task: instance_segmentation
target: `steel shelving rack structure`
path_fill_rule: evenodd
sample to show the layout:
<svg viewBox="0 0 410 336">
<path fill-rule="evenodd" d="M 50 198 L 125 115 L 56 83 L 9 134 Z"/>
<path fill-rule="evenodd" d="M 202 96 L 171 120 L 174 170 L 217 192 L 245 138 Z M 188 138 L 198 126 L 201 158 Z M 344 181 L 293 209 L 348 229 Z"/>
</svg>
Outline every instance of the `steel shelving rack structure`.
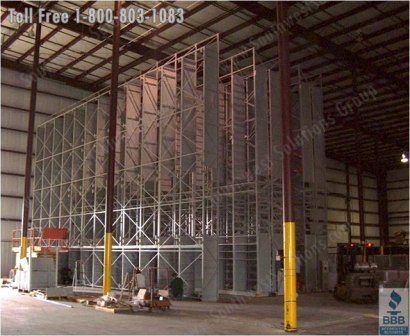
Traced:
<svg viewBox="0 0 410 336">
<path fill-rule="evenodd" d="M 186 293 L 201 292 L 204 299 L 215 300 L 219 293 L 258 293 L 265 295 L 276 290 L 275 255 L 282 245 L 281 123 L 278 74 L 267 64 L 257 64 L 254 49 L 245 50 L 224 60 L 219 58 L 219 36 L 215 35 L 158 63 L 145 73 L 118 87 L 118 109 L 115 178 L 115 220 L 113 228 L 113 260 L 112 275 L 113 287 L 121 288 L 125 274 L 135 268 L 159 267 L 156 281 L 163 282 L 167 276 L 159 271 L 165 266 L 184 280 Z M 32 228 L 40 231 L 45 227 L 66 228 L 69 232 L 69 261 L 72 267 L 78 259 L 84 264 L 84 280 L 89 287 L 102 287 L 106 183 L 107 169 L 109 92 L 105 91 L 94 95 L 37 127 L 33 199 Z M 315 257 L 303 260 L 302 277 L 311 290 L 325 287 L 324 278 L 312 277 L 310 271 L 327 262 L 326 249 L 317 250 L 318 242 L 326 242 L 326 211 L 324 134 L 318 134 L 294 151 L 302 169 L 294 174 L 300 181 L 300 213 L 298 225 L 301 257 L 309 249 L 315 250 Z M 296 90 L 295 133 L 322 119 L 321 87 L 312 81 L 302 81 L 300 76 Z"/>
</svg>

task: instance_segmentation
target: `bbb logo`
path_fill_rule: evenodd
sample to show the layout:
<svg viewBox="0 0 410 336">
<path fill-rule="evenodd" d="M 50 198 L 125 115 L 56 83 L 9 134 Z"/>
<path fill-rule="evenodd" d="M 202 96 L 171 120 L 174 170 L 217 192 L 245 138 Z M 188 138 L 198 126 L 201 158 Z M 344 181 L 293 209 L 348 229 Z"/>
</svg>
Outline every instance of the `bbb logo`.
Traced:
<svg viewBox="0 0 410 336">
<path fill-rule="evenodd" d="M 383 324 L 388 325 L 401 325 L 405 323 L 405 319 L 404 316 L 399 316 L 397 315 L 401 313 L 401 311 L 397 310 L 399 305 L 402 300 L 401 301 L 401 296 L 393 290 L 390 295 L 390 299 L 389 306 L 392 310 L 386 312 L 391 315 L 384 315 L 383 318 Z"/>
</svg>

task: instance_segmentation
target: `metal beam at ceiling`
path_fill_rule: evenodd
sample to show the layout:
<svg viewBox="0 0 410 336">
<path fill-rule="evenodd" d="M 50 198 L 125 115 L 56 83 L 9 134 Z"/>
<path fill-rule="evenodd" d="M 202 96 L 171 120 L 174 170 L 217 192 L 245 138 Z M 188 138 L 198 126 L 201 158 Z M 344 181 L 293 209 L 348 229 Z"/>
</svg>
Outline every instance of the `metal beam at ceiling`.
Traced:
<svg viewBox="0 0 410 336">
<path fill-rule="evenodd" d="M 58 26 L 44 37 L 42 38 L 41 43 L 42 45 L 53 37 L 59 32 L 63 29 L 63 26 Z M 18 64 L 19 63 L 21 62 L 33 52 L 36 46 L 32 46 L 34 47 L 28 49 L 24 54 L 17 59 Z M 87 1 L 84 5 L 79 8 L 80 14 L 92 6 L 96 1 Z M 75 12 L 71 14 L 70 19 L 74 19 L 76 15 L 76 12 Z"/>
<path fill-rule="evenodd" d="M 325 38 L 331 40 L 335 38 L 349 33 L 358 29 L 363 29 L 367 26 L 375 23 L 374 18 L 362 21 L 359 23 L 325 36 Z M 379 31 L 375 31 L 369 34 L 363 36 L 363 40 L 369 39 L 383 33 L 388 27 L 390 30 L 397 29 L 397 27 L 407 27 L 406 22 L 401 22 L 395 24 L 391 26 L 385 27 Z M 316 53 L 296 59 L 291 62 L 291 66 L 293 66 L 312 60 L 316 59 L 324 54 L 321 52 L 316 52 Z M 376 16 L 378 19 L 382 20 L 398 14 L 403 11 L 403 7 L 398 7 L 400 8 L 385 12 L 385 15 Z M 296 54 L 302 51 L 311 46 L 310 42 L 298 46 L 291 50 L 292 54 Z M 258 52 L 262 53 L 272 48 L 273 47 L 269 44 L 265 46 L 258 49 Z M 324 67 L 333 63 L 333 60 L 329 60 L 320 63 L 320 67 Z M 373 62 L 380 60 L 380 58 L 378 57 L 368 59 L 368 61 Z M 351 41 L 343 43 L 342 44 L 343 47 L 348 47 L 351 43 Z M 314 68 L 310 69 L 303 69 L 306 71 L 312 71 L 316 69 Z M 390 43 L 390 40 L 386 41 L 386 45 Z M 314 30 L 315 26 L 308 28 Z M 405 49 L 408 50 L 408 47 Z"/>
<path fill-rule="evenodd" d="M 134 68 L 151 58 L 150 55 L 141 55 L 143 56 L 131 62 L 126 65 L 119 68 L 119 74 L 120 74 L 132 68 Z M 148 40 L 155 36 L 156 36 L 164 30 L 163 27 L 170 28 L 169 23 L 157 29 L 154 29 L 152 33 L 145 36 L 137 42 L 141 43 Z M 195 14 L 201 10 L 209 6 L 210 2 L 207 3 L 205 2 L 192 9 L 189 13 L 185 14 L 185 19 Z M 173 40 L 158 48 L 158 51 L 161 52 L 165 51 L 169 47 L 183 40 L 179 39 L 181 38 L 176 38 L 178 39 Z M 107 81 L 110 77 L 110 75 L 107 75 L 94 82 L 94 85 L 100 85 Z M 100 62 L 100 66 L 104 65 L 109 58 L 101 63 Z M 190 35 L 192 34 L 190 31 Z"/>
<path fill-rule="evenodd" d="M 325 36 L 326 39 L 331 40 L 338 36 L 342 36 L 350 33 L 359 29 L 363 29 L 368 26 L 374 24 L 403 12 L 406 7 L 408 8 L 408 4 L 407 6 L 401 6 L 390 11 L 387 11 L 375 17 L 361 21 L 358 23 L 335 32 Z M 304 50 L 310 46 L 310 42 L 299 46 L 292 50 L 293 53 L 297 53 Z M 309 59 L 313 59 L 318 57 L 321 53 L 316 53 L 311 55 Z M 365 39 L 367 39 L 374 35 L 371 33 L 362 37 Z M 300 59 L 294 60 L 297 65 L 303 61 Z M 342 46 L 347 47 L 350 42 L 348 43 L 343 43 Z M 400 25 L 404 25 L 401 22 Z"/>
<path fill-rule="evenodd" d="M 390 58 L 399 53 L 406 53 L 408 50 L 408 45 L 395 50 L 390 51 L 365 59 L 368 62 L 372 63 L 380 61 L 380 59 L 385 59 Z M 328 59 L 308 67 L 303 68 L 303 72 L 310 72 L 314 73 L 315 71 L 320 70 L 330 65 L 334 64 L 334 60 L 326 57 Z M 296 59 L 290 63 L 293 67 L 303 63 L 316 59 L 324 53 L 315 53 Z M 349 67 L 341 67 L 338 65 L 333 69 L 321 73 L 322 78 L 335 75 L 345 71 L 349 71 Z M 406 36 L 400 36 L 384 42 L 381 46 L 385 47 L 403 40 Z M 349 78 L 349 76 L 344 76 L 340 78 L 333 79 L 329 82 L 324 82 L 325 85 L 334 85 L 341 81 Z M 376 31 L 370 34 L 366 35 L 366 39 L 378 36 L 386 31 L 387 26 L 381 30 Z M 364 51 L 368 52 L 373 51 L 380 47 L 381 45 L 378 44 L 367 47 Z M 258 49 L 259 52 L 263 52 L 271 48 L 269 45 Z M 397 24 L 389 27 L 388 31 L 392 31 L 397 28 Z M 351 41 L 341 44 L 345 47 L 350 45 Z M 294 49 L 295 54 L 301 50 Z M 364 54 L 363 53 L 363 49 L 361 53 L 359 50 L 359 54 Z M 379 86 L 385 87 L 381 83 Z M 391 72 L 389 73 L 393 74 L 395 73 Z M 408 21 L 406 21 L 407 25 Z"/>
<path fill-rule="evenodd" d="M 18 30 L 12 35 L 2 44 L 1 48 L 3 53 L 15 42 L 34 24 L 27 22 L 19 26 Z M 8 8 L 15 8 L 17 12 L 18 11 L 23 11 L 24 6 L 23 4 L 19 2 L 9 1 L 2 1 L 1 6 Z M 47 10 L 51 8 L 51 7 L 55 5 L 55 2 L 51 1 L 45 4 L 44 8 Z M 37 16 L 38 10 L 41 6 L 39 7 L 33 7 L 33 17 L 36 18 Z M 12 7 L 8 7 L 9 2 L 10 3 L 14 3 Z"/>
<path fill-rule="evenodd" d="M 323 38 L 319 35 L 315 33 L 308 32 L 304 32 L 304 28 L 300 26 L 296 28 L 302 36 L 311 42 L 321 47 L 326 53 L 330 53 L 339 61 L 343 63 L 347 63 L 348 66 L 355 66 L 357 63 L 357 67 L 366 72 L 366 74 L 370 74 L 377 79 L 382 79 L 393 85 L 397 89 L 401 90 L 408 93 L 408 84 L 404 81 L 391 75 L 383 70 L 379 67 L 374 65 L 359 57 L 353 53 L 328 40 Z"/>
<path fill-rule="evenodd" d="M 261 15 L 250 19 L 232 28 L 225 31 L 220 34 L 220 39 L 221 39 L 249 26 L 263 18 L 263 16 Z M 206 29 L 216 23 L 235 13 L 241 9 L 240 5 L 236 9 L 231 12 L 224 14 L 219 17 L 209 21 L 196 28 L 200 30 Z M 171 41 L 164 45 L 159 48 L 160 52 L 161 51 L 165 50 L 173 45 L 182 41 L 192 35 L 192 31 L 190 31 Z M 138 59 L 131 62 L 125 66 L 120 69 L 120 73 L 128 70 L 131 68 L 135 67 L 150 59 L 146 56 L 143 56 Z M 103 83 L 109 79 L 109 74 L 94 83 L 98 85 Z M 226 51 L 222 51 L 223 54 Z"/>
<path fill-rule="evenodd" d="M 350 156 L 343 155 L 342 153 L 330 151 L 326 148 L 326 157 L 341 162 L 347 163 L 352 167 L 357 168 L 357 162 Z M 366 164 L 362 164 L 364 165 L 362 166 L 363 170 L 373 174 L 375 173 L 375 169 L 374 166 Z"/>
<path fill-rule="evenodd" d="M 96 40 L 103 41 L 107 41 L 107 43 L 112 43 L 112 34 L 99 29 L 92 30 L 92 26 L 87 25 L 82 23 L 78 23 L 72 19 L 65 23 L 55 25 L 79 34 L 83 37 L 81 38 L 88 37 Z M 145 46 L 138 44 L 132 44 L 128 50 L 134 53 L 141 55 L 148 55 L 155 60 L 159 60 L 169 56 L 155 49 Z M 38 7 L 25 3 L 20 7 L 16 7 L 17 3 L 13 1 L 2 1 L 1 6 L 8 8 L 16 8 L 16 11 L 23 12 L 26 8 L 30 8 L 34 10 L 38 10 Z M 126 45 L 130 43 L 130 40 L 124 38 L 120 38 L 120 45 Z M 51 11 L 46 10 L 43 15 L 51 14 Z"/>
<path fill-rule="evenodd" d="M 364 56 L 364 54 L 368 54 L 382 47 L 386 49 L 389 45 L 408 40 L 408 33 L 403 33 L 405 34 L 389 39 L 388 41 L 384 41 L 374 44 L 370 46 L 366 46 L 362 49 L 357 50 L 355 53 L 359 56 Z M 305 71 L 312 72 L 316 70 L 329 65 L 333 63 L 332 59 L 322 63 L 311 66 L 305 69 Z M 317 54 L 312 54 L 314 55 L 309 56 L 304 59 L 299 59 L 300 63 L 316 58 Z M 352 45 L 351 41 L 341 44 L 341 46 L 345 46 Z M 380 60 L 381 55 L 374 56 L 375 60 Z M 370 59 L 363 58 L 364 61 L 368 62 L 373 63 Z M 387 57 L 391 52 L 390 50 L 386 54 Z M 345 69 L 349 69 L 348 65 Z"/>
<path fill-rule="evenodd" d="M 140 44 L 148 41 L 154 37 L 157 36 L 174 25 L 173 23 L 167 23 L 159 27 L 154 27 L 151 33 L 136 39 L 131 43 L 136 43 Z M 80 79 L 89 74 L 99 69 L 111 61 L 112 57 L 107 57 L 106 59 L 80 74 L 75 79 Z M 204 2 L 191 10 L 184 15 L 184 19 L 186 19 L 202 10 L 211 4 L 208 2 Z M 129 31 L 140 24 L 137 22 L 124 27 L 121 31 L 121 34 L 123 34 L 128 31 Z M 130 50 L 131 42 L 121 48 L 120 52 L 120 56 L 123 55 Z M 167 6 L 167 3 L 160 3 L 154 7 L 158 10 Z M 160 53 L 166 48 L 161 48 L 157 49 Z M 149 60 L 150 56 L 148 55 L 144 55 L 141 58 L 147 57 Z M 175 44 L 175 41 L 172 41 L 172 44 Z M 122 73 L 120 68 L 120 72 L 118 73 Z"/>
<path fill-rule="evenodd" d="M 148 35 L 135 39 L 131 42 L 126 45 L 122 46 L 119 52 L 119 56 L 123 55 L 129 51 L 131 46 L 136 43 L 140 44 L 146 42 L 152 37 L 159 34 L 161 30 L 165 25 L 167 29 L 173 24 L 167 24 L 158 28 L 158 29 L 154 28 L 152 33 Z M 77 80 L 81 79 L 87 75 L 101 68 L 112 60 L 112 56 L 107 57 L 107 58 L 91 67 L 91 68 L 81 73 L 74 78 Z M 135 22 L 127 25 L 121 28 L 120 35 L 123 35 L 131 30 L 136 27 L 140 25 L 136 20 Z M 159 10 L 168 6 L 168 5 L 165 1 L 154 6 L 145 13 L 145 15 L 151 15 L 150 12 L 152 12 L 154 8 L 157 10 Z M 92 53 L 94 53 L 106 45 L 108 43 L 105 41 L 94 47 Z M 67 69 L 73 66 L 80 61 L 75 60 L 68 65 L 63 68 Z"/>
<path fill-rule="evenodd" d="M 227 47 L 223 49 L 222 48 L 221 54 L 224 54 L 242 46 L 248 44 L 250 47 L 252 41 L 256 41 L 260 38 L 267 36 L 273 31 L 272 26 L 270 26 L 270 27 L 257 34 L 253 35 L 251 39 L 250 38 L 246 38 Z M 311 16 L 317 13 L 317 12 L 325 10 L 336 5 L 341 2 L 336 1 L 332 1 L 319 6 L 318 9 L 308 14 L 308 16 Z M 268 43 L 265 47 L 266 48 L 270 48 L 272 47 L 272 43 Z M 258 51 L 262 51 L 263 47 L 258 49 Z M 276 8 L 272 10 L 276 12 Z M 257 18 L 256 16 L 254 20 Z M 291 50 L 292 54 L 293 50 Z M 291 62 L 292 66 L 293 62 Z M 275 18 L 272 19 L 275 20 Z"/>
<path fill-rule="evenodd" d="M 388 94 L 384 94 L 378 95 L 374 101 L 367 101 L 363 108 L 363 112 L 371 112 L 376 109 L 380 110 L 388 108 L 390 109 L 402 106 L 403 108 L 408 109 L 408 105 L 409 103 L 406 99 L 393 97 L 389 92 Z M 336 104 L 333 99 L 327 101 L 324 105 L 324 111 L 327 113 L 331 113 L 328 111 L 334 109 Z M 339 96 L 335 99 L 338 101 L 346 101 L 350 96 Z M 377 116 L 380 114 L 372 115 L 371 116 Z M 384 111 L 383 114 L 384 116 Z"/>
<path fill-rule="evenodd" d="M 290 29 L 292 35 L 302 37 L 311 43 L 318 46 L 322 49 L 322 53 L 329 53 L 333 55 L 338 62 L 344 63 L 350 66 L 355 66 L 376 78 L 386 81 L 398 89 L 408 93 L 409 92 L 408 85 L 406 82 L 391 75 L 375 65 L 370 63 L 365 60 L 358 57 L 353 53 L 314 32 L 308 30 L 296 23 L 294 23 Z M 271 20 L 275 12 L 258 3 L 246 1 L 238 1 L 233 2 L 256 15 L 261 15 L 262 13 L 265 18 Z"/>
<path fill-rule="evenodd" d="M 383 162 L 383 166 L 387 169 L 400 168 L 402 165 L 400 161 L 400 157 L 392 153 L 391 148 L 387 148 L 379 152 L 379 160 L 377 161 L 370 156 L 366 156 L 366 161 L 362 162 L 362 169 L 377 175 L 377 167 L 380 162 Z M 348 152 L 344 151 L 345 147 L 337 149 L 328 147 L 326 150 L 326 156 L 332 159 L 340 161 L 350 163 L 348 164 L 357 168 L 356 155 L 354 152 L 354 146 L 351 146 L 353 150 L 349 150 Z M 371 151 L 374 146 L 373 142 L 372 144 L 366 147 L 363 146 L 363 150 L 367 150 Z"/>
<path fill-rule="evenodd" d="M 9 11 L 6 10 L 1 16 L 1 23 L 3 23 L 5 19 L 9 16 Z"/>
<path fill-rule="evenodd" d="M 68 43 L 63 47 L 41 63 L 41 66 L 43 66 L 59 56 L 69 49 L 82 40 L 82 35 L 78 35 L 78 36 Z M 96 23 L 89 29 L 95 33 L 102 24 L 98 23 Z M 75 60 L 79 62 L 84 59 L 88 56 L 87 54 L 83 54 Z M 122 8 L 126 8 L 132 4 L 132 1 L 128 1 L 123 4 Z"/>
</svg>

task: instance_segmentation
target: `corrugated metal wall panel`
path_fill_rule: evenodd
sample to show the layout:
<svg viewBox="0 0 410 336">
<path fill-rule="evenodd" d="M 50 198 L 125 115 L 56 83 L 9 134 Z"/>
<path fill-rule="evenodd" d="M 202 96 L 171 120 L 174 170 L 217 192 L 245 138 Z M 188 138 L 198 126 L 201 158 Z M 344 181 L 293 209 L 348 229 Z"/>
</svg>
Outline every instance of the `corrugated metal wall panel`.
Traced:
<svg viewBox="0 0 410 336">
<path fill-rule="evenodd" d="M 26 131 L 28 123 L 28 113 L 26 110 L 22 110 L 17 108 L 12 108 L 3 106 L 1 113 L 1 122 L 3 126 L 7 126 L 9 128 L 21 129 Z M 36 126 L 46 121 L 50 117 L 40 114 L 36 114 L 35 124 Z"/>
<path fill-rule="evenodd" d="M 3 173 L 6 172 L 12 172 L 18 174 L 24 174 L 25 170 L 25 158 L 26 158 L 25 154 L 14 153 L 10 152 L 4 152 L 4 150 L 1 154 L 1 170 Z"/>
<path fill-rule="evenodd" d="M 18 219 L 19 221 L 21 218 L 21 214 L 22 208 L 23 198 L 11 198 L 3 195 L 2 194 L 1 210 L 1 214 L 2 218 Z M 6 225 L 7 224 L 2 221 L 2 226 Z"/>
<path fill-rule="evenodd" d="M 2 234 L 1 251 L 1 276 L 7 276 L 9 270 L 14 264 L 14 258 L 11 253 L 11 239 L 13 230 L 20 227 L 23 191 L 24 187 L 24 178 L 15 175 L 24 175 L 25 167 L 25 159 L 28 118 L 31 82 L 31 74 L 22 74 L 9 69 L 2 68 L 2 88 L 1 92 L 2 104 L 1 124 L 2 128 L 1 140 L 2 158 L 1 168 L 2 174 L 1 193 L 1 230 Z M 35 124 L 39 125 L 49 118 L 46 114 L 57 113 L 68 106 L 72 105 L 91 93 L 71 87 L 55 81 L 39 78 L 37 103 Z"/>
<path fill-rule="evenodd" d="M 9 275 L 10 270 L 15 266 L 15 253 L 12 252 L 12 243 L 7 241 L 1 241 L 1 248 L 0 246 L 1 254 L 1 266 L 0 264 L 1 272 L 1 276 L 4 277 L 8 277 Z"/>
<path fill-rule="evenodd" d="M 24 177 L 7 175 L 6 178 L 2 178 L 1 183 L 1 193 L 4 194 L 14 196 L 21 196 L 24 189 Z"/>
<path fill-rule="evenodd" d="M 66 85 L 60 82 L 47 79 L 39 78 L 38 81 L 38 90 L 47 92 L 50 94 L 63 95 L 67 97 L 70 97 L 76 100 L 80 100 L 83 98 L 87 97 L 90 93 L 86 91 Z M 2 74 L 2 83 L 17 86 L 22 88 L 31 89 L 31 73 L 26 73 L 22 74 L 7 68 L 1 68 Z"/>
<path fill-rule="evenodd" d="M 329 195 L 328 200 L 328 207 L 329 235 L 336 235 L 337 239 L 333 239 L 331 246 L 335 247 L 338 242 L 343 243 L 348 241 L 346 190 L 346 181 L 345 164 L 328 158 L 327 163 L 327 186 Z M 375 176 L 368 173 L 364 173 L 363 181 L 364 191 L 365 231 L 371 241 L 375 243 L 379 238 L 378 219 L 377 185 Z M 356 171 L 353 167 L 349 167 L 350 189 L 350 202 L 352 230 L 353 241 L 358 242 L 358 239 L 354 237 L 359 235 L 358 191 L 357 184 L 357 178 Z"/>
<path fill-rule="evenodd" d="M 22 152 L 26 152 L 26 146 L 27 146 L 26 142 L 27 136 L 25 133 L 19 132 L 14 131 L 6 129 L 2 129 L 1 136 L 1 147 L 2 149 L 13 150 Z M 3 125 L 4 128 L 7 125 Z"/>
<path fill-rule="evenodd" d="M 387 190 L 388 208 L 389 230 L 389 235 L 391 239 L 395 232 L 402 231 L 409 232 L 409 171 L 407 167 L 402 169 L 392 170 L 387 173 Z"/>
<path fill-rule="evenodd" d="M 5 84 L 2 84 L 2 96 L 2 105 L 9 106 L 21 109 L 29 109 L 30 99 L 30 90 L 9 86 Z M 37 100 L 36 111 L 50 114 L 54 114 L 60 112 L 66 107 L 71 105 L 77 101 L 59 96 L 54 96 L 43 93 L 38 93 Z"/>
<path fill-rule="evenodd" d="M 11 241 L 13 231 L 16 229 L 18 229 L 20 226 L 20 222 L 18 221 L 2 220 L 1 231 L 1 232 L 2 241 Z"/>
</svg>

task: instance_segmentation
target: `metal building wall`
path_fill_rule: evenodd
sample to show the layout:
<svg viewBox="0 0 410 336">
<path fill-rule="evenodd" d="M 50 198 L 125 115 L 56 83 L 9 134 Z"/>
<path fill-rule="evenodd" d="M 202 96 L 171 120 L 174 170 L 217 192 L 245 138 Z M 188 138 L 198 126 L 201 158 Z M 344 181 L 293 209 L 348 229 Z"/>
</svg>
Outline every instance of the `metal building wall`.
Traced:
<svg viewBox="0 0 410 336">
<path fill-rule="evenodd" d="M 328 204 L 329 235 L 332 234 L 335 238 L 329 239 L 329 248 L 335 248 L 337 243 L 341 243 L 348 242 L 347 210 L 346 201 L 346 181 L 345 164 L 331 159 L 327 159 L 327 168 Z M 364 196 L 365 228 L 366 236 L 367 240 L 372 242 L 376 245 L 379 245 L 379 234 L 378 211 L 376 176 L 366 172 L 364 175 Z M 359 243 L 359 224 L 358 205 L 357 182 L 356 170 L 350 166 L 350 196 L 352 231 L 352 242 Z"/>
<path fill-rule="evenodd" d="M 392 170 L 387 172 L 387 187 L 388 209 L 389 236 L 390 240 L 394 237 L 394 233 L 402 230 L 408 232 L 409 232 L 409 172 L 408 168 Z"/>
<path fill-rule="evenodd" d="M 333 288 L 336 283 L 337 272 L 336 267 L 336 247 L 338 243 L 347 243 L 349 239 L 348 211 L 346 173 L 346 164 L 332 159 L 326 159 L 327 166 L 328 214 L 328 241 L 329 263 L 329 288 Z M 378 246 L 380 243 L 380 235 L 378 211 L 377 185 L 376 176 L 364 171 L 363 176 L 365 229 L 366 239 Z M 356 243 L 360 243 L 359 232 L 359 217 L 358 204 L 357 177 L 355 167 L 349 167 L 350 205 L 351 230 L 352 242 Z"/>
<path fill-rule="evenodd" d="M 26 150 L 26 135 L 27 129 L 31 79 L 30 74 L 17 72 L 6 68 L 1 68 L 2 74 L 1 92 L 2 96 L 1 109 L 1 125 L 2 129 L 1 140 L 1 174 L 2 180 L 1 205 L 1 276 L 8 276 L 9 270 L 14 266 L 15 258 L 11 251 L 13 230 L 20 228 L 22 204 L 24 187 L 24 174 Z M 36 112 L 36 125 L 43 123 L 53 114 L 58 112 L 90 94 L 89 92 L 66 86 L 58 82 L 40 78 Z"/>
</svg>

